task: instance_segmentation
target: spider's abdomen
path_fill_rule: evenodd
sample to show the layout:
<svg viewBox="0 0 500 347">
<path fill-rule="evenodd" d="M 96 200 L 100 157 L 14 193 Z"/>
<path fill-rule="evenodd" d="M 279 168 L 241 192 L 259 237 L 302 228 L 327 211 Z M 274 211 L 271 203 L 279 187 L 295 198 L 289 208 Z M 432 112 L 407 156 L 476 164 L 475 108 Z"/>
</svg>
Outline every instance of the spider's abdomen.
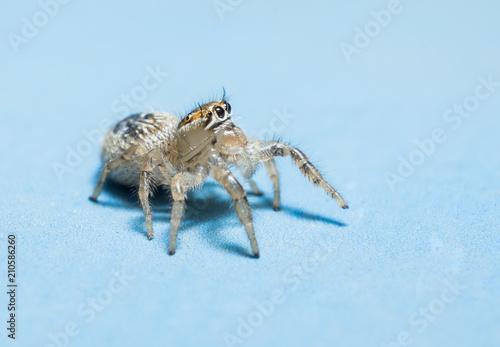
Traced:
<svg viewBox="0 0 500 347">
<path fill-rule="evenodd" d="M 175 116 L 171 114 L 163 112 L 146 112 L 139 114 L 135 114 L 128 117 L 117 123 L 105 136 L 101 155 L 104 163 L 120 156 L 129 148 L 132 146 L 140 145 L 134 156 L 140 157 L 153 149 L 162 146 L 167 147 L 170 142 L 174 141 L 175 132 L 179 123 L 179 119 Z M 110 173 L 109 176 L 112 180 L 120 184 L 137 186 L 139 184 L 140 170 L 143 161 L 139 159 L 137 160 L 131 160 Z"/>
</svg>

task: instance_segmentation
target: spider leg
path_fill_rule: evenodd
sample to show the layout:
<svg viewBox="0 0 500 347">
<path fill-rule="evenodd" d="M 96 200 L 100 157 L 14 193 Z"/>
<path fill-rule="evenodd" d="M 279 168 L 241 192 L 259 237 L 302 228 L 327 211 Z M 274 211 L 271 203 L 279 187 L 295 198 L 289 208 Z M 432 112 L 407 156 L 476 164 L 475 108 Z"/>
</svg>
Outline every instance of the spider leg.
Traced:
<svg viewBox="0 0 500 347">
<path fill-rule="evenodd" d="M 143 160 L 141 168 L 139 188 L 139 198 L 145 215 L 146 223 L 147 237 L 150 241 L 154 236 L 153 232 L 152 215 L 149 200 L 151 181 L 152 181 L 153 161 L 155 155 L 157 154 L 154 149 L 146 154 Z"/>
<path fill-rule="evenodd" d="M 261 190 L 258 187 L 256 183 L 251 177 L 255 171 L 257 167 L 257 166 L 249 170 L 247 168 L 244 164 L 240 163 L 239 163 L 238 167 L 241 173 L 245 178 L 248 183 L 250 184 L 253 194 L 257 196 L 262 196 L 263 194 Z"/>
<path fill-rule="evenodd" d="M 274 159 L 270 158 L 272 159 L 265 161 L 266 170 L 273 184 L 274 191 L 273 208 L 277 212 L 280 208 L 280 194 L 279 177 L 276 165 Z M 252 189 L 254 195 L 260 196 L 264 194 L 262 192 L 258 187 L 254 180 L 249 177 L 246 177 L 247 173 L 245 169 L 240 166 L 240 171 L 246 178 L 247 181 L 250 185 Z"/>
<path fill-rule="evenodd" d="M 318 170 L 309 160 L 305 154 L 296 148 L 277 141 L 266 141 L 261 143 L 259 159 L 261 161 L 267 161 L 275 157 L 279 156 L 283 157 L 287 156 L 291 156 L 295 164 L 300 170 L 302 173 L 310 182 L 326 191 L 331 197 L 335 199 L 342 208 L 347 209 L 348 206 L 340 194 L 328 183 L 324 179 Z"/>
<path fill-rule="evenodd" d="M 279 176 L 276 164 L 273 158 L 268 160 L 265 163 L 266 170 L 273 184 L 274 194 L 273 205 L 273 209 L 277 212 L 280 208 L 280 189 Z"/>
<path fill-rule="evenodd" d="M 247 181 L 250 185 L 252 189 L 253 194 L 258 196 L 262 196 L 263 194 L 261 190 L 260 190 L 255 182 L 252 178 L 246 178 Z"/>
<path fill-rule="evenodd" d="M 210 161 L 210 173 L 218 182 L 222 184 L 233 199 L 235 204 L 235 208 L 240 220 L 246 231 L 251 244 L 252 250 L 255 258 L 259 258 L 259 250 L 254 231 L 251 209 L 247 199 L 245 191 L 239 182 L 235 178 L 226 164 L 219 156 L 213 155 Z"/>
<path fill-rule="evenodd" d="M 175 254 L 177 233 L 184 209 L 185 194 L 189 189 L 198 185 L 207 177 L 208 171 L 205 167 L 197 166 L 193 172 L 184 171 L 176 174 L 171 181 L 171 192 L 174 200 L 171 215 L 171 224 L 169 244 L 169 254 L 171 255 Z"/>
<path fill-rule="evenodd" d="M 105 182 L 107 175 L 112 171 L 118 167 L 122 165 L 131 159 L 139 147 L 140 146 L 132 146 L 125 151 L 120 157 L 112 159 L 106 163 L 101 171 L 97 184 L 91 197 L 89 197 L 90 200 L 96 202 Z"/>
</svg>

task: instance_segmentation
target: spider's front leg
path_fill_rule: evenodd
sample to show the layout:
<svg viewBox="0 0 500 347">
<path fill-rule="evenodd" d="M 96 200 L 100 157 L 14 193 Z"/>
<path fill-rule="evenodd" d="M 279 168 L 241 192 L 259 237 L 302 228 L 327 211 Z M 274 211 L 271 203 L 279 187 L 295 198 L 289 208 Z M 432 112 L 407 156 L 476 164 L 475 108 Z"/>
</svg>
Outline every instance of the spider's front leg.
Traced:
<svg viewBox="0 0 500 347">
<path fill-rule="evenodd" d="M 251 209 L 246 196 L 245 190 L 233 175 L 227 165 L 221 157 L 216 154 L 213 154 L 209 161 L 210 167 L 210 174 L 220 183 L 221 183 L 234 200 L 236 210 L 240 220 L 246 231 L 251 244 L 252 250 L 255 258 L 259 258 L 259 250 L 254 231 Z"/>
<path fill-rule="evenodd" d="M 171 224 L 169 244 L 169 254 L 172 255 L 175 253 L 176 245 L 176 239 L 179 225 L 183 214 L 185 195 L 189 189 L 198 185 L 208 176 L 208 169 L 203 166 L 196 166 L 193 172 L 184 171 L 176 174 L 171 181 L 171 192 L 174 200 L 171 215 Z"/>
<path fill-rule="evenodd" d="M 279 156 L 283 157 L 287 156 L 291 156 L 296 165 L 302 173 L 310 182 L 326 191 L 331 197 L 335 199 L 340 206 L 344 209 L 348 209 L 348 206 L 340 194 L 327 182 L 324 179 L 318 170 L 309 160 L 305 154 L 296 148 L 277 141 L 267 141 L 261 142 L 261 146 L 259 152 L 259 161 L 267 161 L 275 157 Z"/>
</svg>

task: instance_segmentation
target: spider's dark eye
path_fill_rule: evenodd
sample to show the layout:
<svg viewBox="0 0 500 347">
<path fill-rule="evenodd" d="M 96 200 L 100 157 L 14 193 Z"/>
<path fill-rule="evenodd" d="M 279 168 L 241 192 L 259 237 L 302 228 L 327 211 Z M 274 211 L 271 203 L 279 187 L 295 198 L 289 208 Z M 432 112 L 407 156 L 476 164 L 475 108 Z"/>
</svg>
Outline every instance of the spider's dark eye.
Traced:
<svg viewBox="0 0 500 347">
<path fill-rule="evenodd" d="M 231 107 L 229 103 L 226 103 L 226 109 L 229 115 L 230 113 L 231 115 Z"/>
<path fill-rule="evenodd" d="M 208 118 L 212 118 L 213 114 L 210 110 L 207 114 L 207 116 Z"/>
<path fill-rule="evenodd" d="M 218 117 L 222 119 L 225 117 L 225 112 L 223 108 L 219 106 L 218 105 L 215 109 L 215 113 L 216 112 Z"/>
</svg>

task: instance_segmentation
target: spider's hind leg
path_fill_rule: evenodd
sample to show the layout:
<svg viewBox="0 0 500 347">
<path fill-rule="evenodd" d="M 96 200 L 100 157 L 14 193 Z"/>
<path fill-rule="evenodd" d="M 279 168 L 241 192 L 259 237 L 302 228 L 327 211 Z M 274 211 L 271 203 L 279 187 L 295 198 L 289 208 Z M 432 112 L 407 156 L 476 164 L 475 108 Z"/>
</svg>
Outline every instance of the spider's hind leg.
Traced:
<svg viewBox="0 0 500 347">
<path fill-rule="evenodd" d="M 101 171 L 98 181 L 93 193 L 89 198 L 89 200 L 96 202 L 105 182 L 106 178 L 109 173 L 130 160 L 133 156 L 139 147 L 140 146 L 131 146 L 119 157 L 111 160 L 106 163 Z"/>
<path fill-rule="evenodd" d="M 152 219 L 152 215 L 149 201 L 149 197 L 151 189 L 153 165 L 154 165 L 153 160 L 156 153 L 153 149 L 144 157 L 143 162 L 141 168 L 139 188 L 139 197 L 145 216 L 147 234 L 147 238 L 150 240 L 154 238 Z"/>
</svg>

